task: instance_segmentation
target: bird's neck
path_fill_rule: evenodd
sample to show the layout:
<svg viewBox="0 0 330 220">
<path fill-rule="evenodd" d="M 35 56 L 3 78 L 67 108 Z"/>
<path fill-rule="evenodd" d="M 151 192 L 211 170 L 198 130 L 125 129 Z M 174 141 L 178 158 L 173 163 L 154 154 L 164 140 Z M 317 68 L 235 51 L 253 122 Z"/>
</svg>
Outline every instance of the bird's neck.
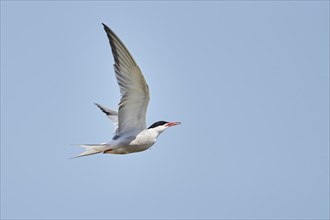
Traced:
<svg viewBox="0 0 330 220">
<path fill-rule="evenodd" d="M 158 137 L 165 129 L 164 129 L 157 127 L 156 128 L 152 128 L 148 129 L 149 132 L 151 136 L 153 136 L 156 140 Z"/>
</svg>

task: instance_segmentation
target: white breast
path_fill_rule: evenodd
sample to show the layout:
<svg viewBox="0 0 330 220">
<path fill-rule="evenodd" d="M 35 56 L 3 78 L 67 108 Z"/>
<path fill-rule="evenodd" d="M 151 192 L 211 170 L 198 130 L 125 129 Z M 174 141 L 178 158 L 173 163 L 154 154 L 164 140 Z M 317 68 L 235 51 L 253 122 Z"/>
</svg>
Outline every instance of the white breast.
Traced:
<svg viewBox="0 0 330 220">
<path fill-rule="evenodd" d="M 154 132 L 150 132 L 149 130 L 143 130 L 134 137 L 120 138 L 118 138 L 122 140 L 124 139 L 129 140 L 128 142 L 124 141 L 124 142 L 119 143 L 119 139 L 113 142 L 112 143 L 113 148 L 105 153 L 118 154 L 126 154 L 130 153 L 143 151 L 149 148 L 156 142 L 157 138 L 158 135 L 154 134 Z"/>
</svg>

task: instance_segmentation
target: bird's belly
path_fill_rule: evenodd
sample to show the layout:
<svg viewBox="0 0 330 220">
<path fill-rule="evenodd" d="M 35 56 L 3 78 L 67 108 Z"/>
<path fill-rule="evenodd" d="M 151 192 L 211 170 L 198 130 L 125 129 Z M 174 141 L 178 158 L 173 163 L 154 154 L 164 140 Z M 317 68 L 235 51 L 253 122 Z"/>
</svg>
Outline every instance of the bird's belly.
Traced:
<svg viewBox="0 0 330 220">
<path fill-rule="evenodd" d="M 112 149 L 110 149 L 104 152 L 104 153 L 109 154 L 127 154 L 131 153 L 140 152 L 146 150 L 152 146 L 150 145 L 129 145 L 127 146 L 123 146 Z"/>
<path fill-rule="evenodd" d="M 115 144 L 118 146 L 104 152 L 104 153 L 117 154 L 126 154 L 130 153 L 139 152 L 143 151 L 149 148 L 155 143 L 156 139 L 149 137 L 151 136 L 144 135 L 140 133 L 140 134 L 135 137 L 134 139 L 129 142 L 119 143 Z"/>
<path fill-rule="evenodd" d="M 135 140 L 130 143 L 126 145 L 114 147 L 114 148 L 104 151 L 105 154 L 127 154 L 131 153 L 140 152 L 148 149 L 155 143 L 153 142 L 142 143 L 140 142 Z"/>
</svg>

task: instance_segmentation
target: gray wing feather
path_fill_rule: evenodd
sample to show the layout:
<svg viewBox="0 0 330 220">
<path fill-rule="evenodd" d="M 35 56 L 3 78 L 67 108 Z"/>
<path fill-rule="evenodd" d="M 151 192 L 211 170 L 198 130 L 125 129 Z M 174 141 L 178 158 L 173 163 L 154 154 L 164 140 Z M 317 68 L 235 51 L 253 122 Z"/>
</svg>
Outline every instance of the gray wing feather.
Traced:
<svg viewBox="0 0 330 220">
<path fill-rule="evenodd" d="M 146 128 L 146 113 L 149 100 L 150 99 L 148 86 L 140 69 L 129 52 L 125 46 L 113 31 L 107 26 L 104 23 L 103 25 L 109 39 L 110 44 L 115 63 L 114 66 L 115 73 L 120 89 L 121 99 L 119 103 L 118 118 L 118 135 L 130 132 L 138 132 Z"/>
<path fill-rule="evenodd" d="M 97 103 L 93 103 L 100 109 L 101 109 L 102 112 L 106 114 L 109 119 L 113 122 L 115 126 L 118 126 L 118 115 L 117 111 L 110 109 Z"/>
</svg>

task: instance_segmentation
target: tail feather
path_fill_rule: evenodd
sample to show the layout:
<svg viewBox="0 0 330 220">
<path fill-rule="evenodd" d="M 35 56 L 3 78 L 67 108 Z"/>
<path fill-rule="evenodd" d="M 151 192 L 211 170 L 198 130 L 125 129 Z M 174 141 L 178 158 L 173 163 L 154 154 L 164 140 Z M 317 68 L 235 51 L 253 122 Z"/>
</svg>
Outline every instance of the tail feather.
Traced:
<svg viewBox="0 0 330 220">
<path fill-rule="evenodd" d="M 109 149 L 109 145 L 105 144 L 80 144 L 82 145 L 78 145 L 85 148 L 85 151 L 77 156 L 76 156 L 71 159 L 75 158 L 91 155 L 95 154 L 102 153 L 107 150 Z"/>
</svg>

